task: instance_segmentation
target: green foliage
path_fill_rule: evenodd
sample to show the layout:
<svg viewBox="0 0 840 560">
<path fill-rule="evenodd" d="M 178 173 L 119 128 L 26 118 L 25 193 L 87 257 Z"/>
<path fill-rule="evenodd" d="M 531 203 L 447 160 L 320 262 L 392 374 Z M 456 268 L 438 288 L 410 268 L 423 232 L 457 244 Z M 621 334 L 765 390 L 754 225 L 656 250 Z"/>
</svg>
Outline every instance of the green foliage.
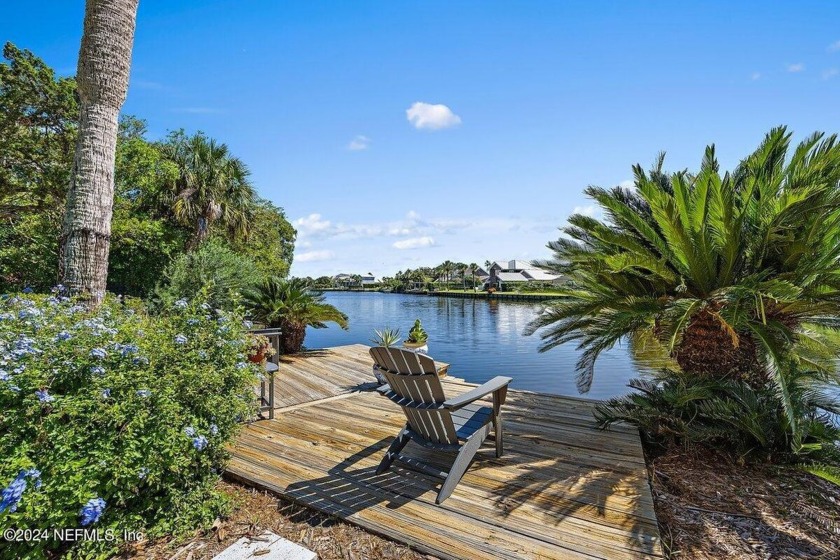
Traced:
<svg viewBox="0 0 840 560">
<path fill-rule="evenodd" d="M 815 463 L 808 463 L 800 465 L 801 469 L 838 486 L 840 486 L 840 467 L 833 465 L 817 462 Z"/>
<path fill-rule="evenodd" d="M 254 203 L 251 212 L 251 217 L 247 235 L 230 239 L 229 243 L 231 248 L 238 253 L 246 256 L 254 262 L 257 268 L 265 277 L 274 276 L 286 277 L 292 264 L 296 232 L 287 219 L 282 209 L 265 200 L 257 198 Z"/>
<path fill-rule="evenodd" d="M 401 338 L 400 331 L 399 329 L 394 329 L 386 327 L 381 330 L 374 329 L 375 336 L 369 341 L 375 346 L 392 347 L 397 345 Z"/>
<path fill-rule="evenodd" d="M 420 319 L 416 319 L 412 327 L 410 328 L 407 340 L 408 342 L 418 344 L 426 342 L 428 338 L 427 332 L 423 329 Z"/>
<path fill-rule="evenodd" d="M 282 330 L 281 343 L 283 353 L 295 353 L 300 351 L 304 340 L 306 327 L 319 328 L 326 328 L 328 322 L 332 322 L 344 329 L 348 328 L 348 317 L 335 307 L 324 302 L 323 294 L 312 289 L 305 280 L 297 278 L 287 280 L 277 277 L 270 277 L 255 287 L 244 292 L 244 303 L 252 319 L 272 327 L 278 327 Z"/>
<path fill-rule="evenodd" d="M 603 209 L 607 222 L 575 214 L 563 230 L 568 237 L 549 243 L 555 257 L 541 266 L 568 277 L 570 284 L 559 289 L 565 295 L 529 326 L 528 332 L 542 331 L 543 351 L 568 342 L 578 342 L 583 351 L 578 366 L 580 389 L 588 390 L 597 356 L 623 338 L 643 329 L 654 333 L 684 371 L 701 376 L 746 380 L 756 388 L 772 383 L 787 412 L 792 411 L 785 379 L 792 367 L 815 368 L 830 374 L 835 369 L 837 317 L 840 313 L 840 151 L 835 136 L 812 135 L 791 151 L 789 133 L 783 128 L 771 130 L 757 150 L 742 161 L 733 172 L 721 175 L 713 146 L 707 148 L 699 172 L 664 173 L 662 155 L 648 175 L 635 165 L 635 187 L 630 190 L 618 187 L 611 190 L 591 187 L 586 191 Z"/>
<path fill-rule="evenodd" d="M 151 536 L 182 532 L 210 522 L 223 511 L 224 500 L 214 489 L 226 457 L 225 445 L 233 438 L 241 419 L 253 413 L 254 368 L 243 361 L 247 346 L 239 312 L 217 314 L 203 300 L 180 301 L 157 316 L 149 317 L 134 303 L 121 304 L 110 298 L 94 313 L 66 298 L 19 295 L 0 301 L 0 486 L 7 488 L 22 477 L 26 485 L 16 503 L 7 503 L 0 515 L 0 530 L 12 527 L 35 529 L 74 528 L 85 522 L 80 510 L 90 501 L 100 497 L 106 503 L 101 517 L 87 526 L 92 529 L 135 530 Z M 41 556 L 54 547 L 78 557 L 109 557 L 117 543 L 87 541 L 65 544 L 49 539 L 35 543 L 4 543 L 7 557 Z"/>
<path fill-rule="evenodd" d="M 153 303 L 155 307 L 171 305 L 175 301 L 185 297 L 190 298 L 205 291 L 212 307 L 229 310 L 235 308 L 244 292 L 260 281 L 261 275 L 251 260 L 235 252 L 218 242 L 212 241 L 202 245 L 194 251 L 180 255 L 168 265 L 164 272 L 162 281 L 154 292 Z"/>
<path fill-rule="evenodd" d="M 195 247 L 206 240 L 215 226 L 219 225 L 229 238 L 242 238 L 250 231 L 253 207 L 257 195 L 249 178 L 250 172 L 241 160 L 231 155 L 227 146 L 199 132 L 190 137 L 182 130 L 171 133 L 163 147 L 167 155 L 178 167 L 179 173 L 171 188 L 168 199 L 175 217 L 185 226 L 192 229 L 191 247 Z"/>
<path fill-rule="evenodd" d="M 634 379 L 629 384 L 636 392 L 597 405 L 595 414 L 599 427 L 606 428 L 617 422 L 627 422 L 639 427 L 654 441 L 669 444 L 703 444 L 713 446 L 746 458 L 779 459 L 808 456 L 829 456 L 837 451 L 836 445 L 840 431 L 833 423 L 830 415 L 840 413 L 840 401 L 832 397 L 812 372 L 792 372 L 787 382 L 795 422 L 789 422 L 790 415 L 772 387 L 757 389 L 743 381 L 699 378 L 681 372 L 664 370 L 652 380 Z"/>
<path fill-rule="evenodd" d="M 56 282 L 58 239 L 67 185 L 74 152 L 78 113 L 74 79 L 56 78 L 55 73 L 30 51 L 22 50 L 7 42 L 2 53 L 8 62 L 0 64 L 0 180 L 0 290 L 26 286 L 46 290 Z"/>
<path fill-rule="evenodd" d="M 189 247 L 193 248 L 212 234 L 215 240 L 252 261 L 265 274 L 286 276 L 294 250 L 295 231 L 281 209 L 256 196 L 243 163 L 229 154 L 226 146 L 200 133 L 190 137 L 181 131 L 173 134 L 163 143 L 148 140 L 145 121 L 127 115 L 121 119 L 115 166 L 115 195 L 112 228 L 108 290 L 145 298 L 153 291 L 167 265 Z M 3 53 L 8 62 L 0 65 L 0 252 L 0 291 L 13 291 L 28 286 L 43 292 L 55 283 L 58 264 L 59 235 L 74 152 L 79 111 L 74 78 L 56 78 L 54 71 L 35 55 L 7 43 Z"/>
</svg>

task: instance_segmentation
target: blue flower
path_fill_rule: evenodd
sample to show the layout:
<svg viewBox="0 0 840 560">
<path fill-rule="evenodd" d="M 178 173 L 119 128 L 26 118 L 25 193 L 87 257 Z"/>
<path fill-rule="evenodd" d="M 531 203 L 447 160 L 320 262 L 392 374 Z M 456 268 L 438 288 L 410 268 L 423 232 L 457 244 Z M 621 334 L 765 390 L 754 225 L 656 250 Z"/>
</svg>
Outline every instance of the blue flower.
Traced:
<svg viewBox="0 0 840 560">
<path fill-rule="evenodd" d="M 208 356 L 206 351 L 202 350 L 201 349 L 198 353 L 199 358 L 203 360 L 207 359 Z"/>
<path fill-rule="evenodd" d="M 11 378 L 10 374 L 6 371 L 4 370 L 0 370 L 0 381 L 9 381 Z"/>
<path fill-rule="evenodd" d="M 54 306 L 58 304 L 59 302 L 58 298 L 54 297 L 55 296 L 51 296 L 46 300 L 49 305 Z"/>
<path fill-rule="evenodd" d="M 14 319 L 14 315 L 12 313 L 6 312 L 4 313 L 0 313 L 0 320 L 10 320 Z"/>
<path fill-rule="evenodd" d="M 200 323 L 200 320 L 196 318 L 191 318 L 187 320 L 187 324 L 191 326 L 194 326 Z"/>
<path fill-rule="evenodd" d="M 119 344 L 115 344 L 115 349 L 119 351 L 123 357 L 136 353 L 139 349 L 136 344 L 127 344 L 123 345 Z"/>
<path fill-rule="evenodd" d="M 33 293 L 34 290 L 29 286 L 27 286 L 21 291 L 25 294 L 28 294 Z"/>
<path fill-rule="evenodd" d="M 200 451 L 204 450 L 207 446 L 208 442 L 205 436 L 200 435 L 192 439 L 193 446 L 196 450 Z"/>
<path fill-rule="evenodd" d="M 27 487 L 27 483 L 25 479 L 25 472 L 21 471 L 17 476 L 2 493 L 2 497 L 0 500 L 0 514 L 8 509 L 12 513 L 16 511 L 19 502 L 23 494 Z"/>
<path fill-rule="evenodd" d="M 104 399 L 109 399 L 111 395 L 111 389 L 109 388 L 107 388 L 103 390 L 102 389 L 101 396 Z"/>
<path fill-rule="evenodd" d="M 54 293 L 59 294 L 64 292 L 66 288 L 61 284 L 59 284 L 50 289 L 52 293 Z"/>
<path fill-rule="evenodd" d="M 210 433 L 213 437 L 214 436 L 218 435 L 218 428 L 216 424 L 211 424 L 209 428 Z"/>
<path fill-rule="evenodd" d="M 188 302 L 184 299 L 180 299 L 174 302 L 175 307 L 182 309 L 186 308 L 188 306 Z"/>
<path fill-rule="evenodd" d="M 147 389 L 137 390 L 136 393 L 137 395 L 144 398 L 150 396 L 151 392 Z"/>
<path fill-rule="evenodd" d="M 92 366 L 90 370 L 92 374 L 97 375 L 103 375 L 106 373 L 106 369 L 104 367 L 100 366 Z"/>
<path fill-rule="evenodd" d="M 42 485 L 41 476 L 41 471 L 34 468 L 23 471 L 24 477 L 30 478 L 34 480 L 35 488 L 40 489 Z"/>
<path fill-rule="evenodd" d="M 132 359 L 132 363 L 135 365 L 145 365 L 149 363 L 149 359 L 143 356 L 139 356 Z"/>
<path fill-rule="evenodd" d="M 72 338 L 71 334 L 65 331 L 61 331 L 56 335 L 55 339 L 58 341 L 66 341 Z"/>
<path fill-rule="evenodd" d="M 103 359 L 107 357 L 107 353 L 104 349 L 100 348 L 95 348 L 90 351 L 90 356 L 99 359 Z"/>
<path fill-rule="evenodd" d="M 244 320 L 243 323 L 243 327 L 246 329 L 251 329 L 253 326 L 253 322 L 249 320 Z"/>
<path fill-rule="evenodd" d="M 196 433 L 194 428 L 190 426 L 189 426 L 184 429 L 184 433 L 189 437 L 194 437 Z"/>
<path fill-rule="evenodd" d="M 41 315 L 41 311 L 36 308 L 26 308 L 18 311 L 18 319 L 24 319 L 30 317 L 36 317 Z"/>
<path fill-rule="evenodd" d="M 14 375 L 15 374 L 20 374 L 24 372 L 26 368 L 25 367 L 24 365 L 21 365 L 17 367 L 13 370 Z"/>
<path fill-rule="evenodd" d="M 248 366 L 247 362 L 241 361 L 236 364 L 236 367 L 241 370 L 242 369 L 246 369 Z"/>
<path fill-rule="evenodd" d="M 138 472 L 138 478 L 142 480 L 146 478 L 149 473 L 149 469 L 146 467 L 142 467 Z"/>
<path fill-rule="evenodd" d="M 36 390 L 35 393 L 41 403 L 48 403 L 54 401 L 54 397 L 50 395 L 46 389 L 42 389 L 40 390 Z"/>
<path fill-rule="evenodd" d="M 206 303 L 202 303 L 200 307 L 204 310 L 210 310 L 212 309 L 210 305 L 209 304 L 205 302 Z"/>
<path fill-rule="evenodd" d="M 82 526 L 87 526 L 98 521 L 104 512 L 106 506 L 106 502 L 98 497 L 89 500 L 82 508 L 80 511 L 81 522 Z"/>
<path fill-rule="evenodd" d="M 177 334 L 174 339 L 175 343 L 181 345 L 186 344 L 188 340 L 186 336 L 182 334 Z"/>
<path fill-rule="evenodd" d="M 20 387 L 19 387 L 16 385 L 9 385 L 8 389 L 16 393 L 21 391 Z"/>
</svg>

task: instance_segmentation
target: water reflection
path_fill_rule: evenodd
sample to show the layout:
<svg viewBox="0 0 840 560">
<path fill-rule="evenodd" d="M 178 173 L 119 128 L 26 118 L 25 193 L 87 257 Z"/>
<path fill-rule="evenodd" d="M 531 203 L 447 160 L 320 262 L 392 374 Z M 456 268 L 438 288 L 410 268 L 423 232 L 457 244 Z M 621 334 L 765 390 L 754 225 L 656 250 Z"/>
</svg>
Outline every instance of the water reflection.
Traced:
<svg viewBox="0 0 840 560">
<path fill-rule="evenodd" d="M 399 327 L 404 338 L 415 319 L 420 318 L 429 336 L 429 354 L 439 360 L 451 363 L 451 374 L 479 383 L 500 374 L 514 377 L 513 388 L 578 396 L 575 380 L 575 364 L 580 354 L 575 344 L 567 344 L 542 354 L 538 352 L 539 336 L 522 336 L 523 328 L 542 310 L 539 304 L 528 302 L 501 302 L 497 300 L 444 298 L 395 294 L 330 292 L 326 299 L 349 316 L 351 328 L 347 332 L 332 326 L 327 329 L 308 329 L 305 346 L 312 348 L 355 343 L 368 344 L 375 328 Z M 623 344 L 603 354 L 596 363 L 594 383 L 585 397 L 602 399 L 627 393 L 626 382 L 641 370 L 655 369 L 662 366 L 661 356 L 651 342 L 638 340 L 630 344 Z M 631 358 L 630 346 L 639 350 L 638 355 Z"/>
</svg>

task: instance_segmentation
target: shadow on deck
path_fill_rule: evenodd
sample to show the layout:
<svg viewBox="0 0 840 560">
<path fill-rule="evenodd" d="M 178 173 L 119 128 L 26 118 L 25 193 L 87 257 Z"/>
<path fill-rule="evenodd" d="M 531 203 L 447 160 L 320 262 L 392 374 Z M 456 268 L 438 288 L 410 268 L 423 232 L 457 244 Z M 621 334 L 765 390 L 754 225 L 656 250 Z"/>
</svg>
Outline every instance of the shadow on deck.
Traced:
<svg viewBox="0 0 840 560">
<path fill-rule="evenodd" d="M 619 427 L 606 433 L 594 428 L 591 401 L 511 390 L 504 408 L 506 454 L 497 460 L 489 439 L 451 497 L 438 507 L 434 502 L 440 480 L 398 465 L 379 476 L 374 471 L 383 453 L 404 422 L 401 410 L 385 399 L 360 387 L 371 383 L 370 361 L 363 360 L 364 345 L 331 349 L 329 353 L 282 365 L 277 387 L 281 393 L 287 380 L 320 368 L 322 381 L 329 380 L 329 371 L 341 370 L 329 395 L 309 403 L 300 402 L 278 411 L 275 419 L 253 423 L 245 427 L 232 449 L 227 474 L 250 485 L 264 488 L 442 558 L 654 558 L 663 557 L 638 433 L 634 429 Z M 453 457 L 429 455 L 427 450 L 411 442 L 404 453 L 441 466 L 446 471 Z M 448 395 L 455 395 L 472 387 L 458 379 L 443 382 Z M 337 368 L 328 360 L 343 356 L 356 356 Z M 347 383 L 348 378 L 359 379 L 360 384 Z M 305 369 L 296 369 L 299 362 L 306 361 Z"/>
</svg>

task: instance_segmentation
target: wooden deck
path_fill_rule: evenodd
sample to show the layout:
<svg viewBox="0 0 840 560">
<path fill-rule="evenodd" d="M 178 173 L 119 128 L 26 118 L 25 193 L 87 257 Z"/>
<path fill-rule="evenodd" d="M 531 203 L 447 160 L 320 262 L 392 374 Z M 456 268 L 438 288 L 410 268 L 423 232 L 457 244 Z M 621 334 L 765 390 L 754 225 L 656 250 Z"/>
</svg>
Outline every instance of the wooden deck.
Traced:
<svg viewBox="0 0 840 560">
<path fill-rule="evenodd" d="M 511 390 L 502 414 L 505 420 L 505 455 L 497 460 L 489 439 L 451 497 L 438 507 L 433 503 L 441 481 L 397 464 L 381 476 L 373 474 L 382 454 L 405 422 L 399 407 L 367 389 L 373 385 L 370 359 L 364 360 L 364 345 L 326 349 L 321 354 L 284 362 L 278 381 L 278 402 L 291 403 L 277 410 L 275 419 L 248 424 L 232 447 L 228 475 L 245 483 L 267 489 L 438 557 L 457 559 L 580 558 L 619 559 L 663 557 L 638 432 L 621 426 L 605 433 L 593 426 L 591 401 Z M 447 471 L 446 457 L 429 457 L 426 450 L 411 442 L 403 453 L 436 463 Z M 456 395 L 474 386 L 460 380 L 443 379 L 447 395 Z M 306 403 L 307 395 L 318 396 Z"/>
</svg>

